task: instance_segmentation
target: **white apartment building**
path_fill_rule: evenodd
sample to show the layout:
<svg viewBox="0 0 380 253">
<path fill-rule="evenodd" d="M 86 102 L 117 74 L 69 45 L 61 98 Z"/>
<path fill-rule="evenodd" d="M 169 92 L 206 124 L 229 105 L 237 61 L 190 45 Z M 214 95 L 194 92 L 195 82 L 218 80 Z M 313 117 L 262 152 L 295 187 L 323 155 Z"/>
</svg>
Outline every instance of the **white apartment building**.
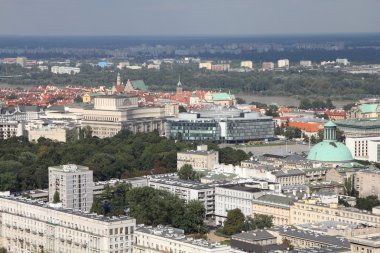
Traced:
<svg viewBox="0 0 380 253">
<path fill-rule="evenodd" d="M 133 233 L 135 229 L 136 223 L 135 219 L 126 216 L 114 217 L 105 217 L 62 208 L 49 206 L 42 202 L 37 202 L 33 200 L 9 197 L 0 197 L 0 247 L 4 247 L 9 252 L 25 253 L 40 252 L 103 253 L 128 253 L 132 252 Z"/>
<path fill-rule="evenodd" d="M 346 145 L 350 151 L 354 159 L 362 160 L 366 160 L 375 162 L 379 161 L 378 158 L 380 158 L 378 155 L 378 146 L 380 139 L 380 137 L 347 137 L 345 143 Z"/>
<path fill-rule="evenodd" d="M 234 209 L 239 208 L 245 216 L 252 216 L 252 200 L 264 195 L 266 193 L 271 192 L 255 187 L 251 187 L 247 184 L 231 184 L 229 185 L 223 185 L 215 187 L 215 220 L 217 225 L 223 225 L 224 221 L 226 220 L 228 211 Z"/>
<path fill-rule="evenodd" d="M 62 204 L 62 207 L 67 208 L 78 210 L 86 211 L 90 211 L 93 201 L 93 189 L 94 185 L 93 178 L 93 172 L 88 167 L 71 164 L 68 165 L 54 166 L 48 168 L 49 172 L 49 202 L 53 202 L 55 192 L 59 193 L 60 200 Z"/>
<path fill-rule="evenodd" d="M 199 69 L 205 68 L 203 69 L 211 70 L 212 66 L 212 62 L 200 62 L 199 65 Z"/>
<path fill-rule="evenodd" d="M 72 74 L 76 74 L 80 72 L 80 68 L 74 67 L 58 66 L 52 66 L 51 68 L 51 72 L 57 74 L 67 74 L 71 75 Z"/>
<path fill-rule="evenodd" d="M 178 152 L 177 155 L 177 169 L 179 170 L 183 165 L 188 164 L 192 166 L 194 170 L 210 170 L 214 169 L 215 166 L 219 164 L 219 155 L 218 151 L 216 151 L 210 150 L 209 152 L 207 145 L 198 145 L 196 150 L 187 151 L 183 152 Z"/>
<path fill-rule="evenodd" d="M 215 207 L 215 189 L 214 185 L 206 184 L 199 183 L 194 181 L 169 178 L 151 178 L 148 183 L 148 186 L 157 189 L 168 191 L 176 195 L 187 202 L 191 200 L 195 200 L 199 201 L 204 204 L 206 211 L 206 216 L 208 217 L 214 215 Z"/>
<path fill-rule="evenodd" d="M 312 67 L 312 62 L 309 60 L 301 60 L 300 62 L 300 66 L 305 67 Z"/>
<path fill-rule="evenodd" d="M 289 60 L 287 59 L 280 59 L 280 61 L 279 59 L 277 63 L 278 67 L 279 68 L 288 68 L 289 66 Z"/>
<path fill-rule="evenodd" d="M 142 225 L 138 225 L 135 232 L 134 236 L 135 238 L 133 246 L 133 253 L 159 253 L 163 252 L 180 253 L 229 253 L 231 249 L 229 246 L 222 245 L 218 243 L 212 243 L 202 239 L 195 240 L 191 238 L 187 238 L 184 234 L 184 231 L 176 228 L 166 227 L 160 225 L 156 227 L 149 227 Z"/>
<path fill-rule="evenodd" d="M 18 137 L 23 135 L 24 126 L 21 122 L 15 121 L 7 121 L 1 122 L 0 120 L 0 139 L 4 140 L 13 137 Z"/>
</svg>

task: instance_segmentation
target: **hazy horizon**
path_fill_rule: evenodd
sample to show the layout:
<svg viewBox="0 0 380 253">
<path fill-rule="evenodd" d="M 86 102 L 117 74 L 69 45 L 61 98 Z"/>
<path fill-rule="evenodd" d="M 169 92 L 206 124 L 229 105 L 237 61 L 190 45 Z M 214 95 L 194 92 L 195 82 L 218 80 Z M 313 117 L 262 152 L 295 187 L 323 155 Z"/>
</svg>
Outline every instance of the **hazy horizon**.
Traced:
<svg viewBox="0 0 380 253">
<path fill-rule="evenodd" d="M 374 0 L 241 0 L 143 0 L 136 1 L 124 0 L 79 0 L 0 0 L 0 35 L 5 36 L 169 36 L 191 36 L 195 37 L 210 36 L 283 36 L 364 34 L 375 34 L 380 33 L 378 9 L 380 11 L 380 1 Z"/>
</svg>

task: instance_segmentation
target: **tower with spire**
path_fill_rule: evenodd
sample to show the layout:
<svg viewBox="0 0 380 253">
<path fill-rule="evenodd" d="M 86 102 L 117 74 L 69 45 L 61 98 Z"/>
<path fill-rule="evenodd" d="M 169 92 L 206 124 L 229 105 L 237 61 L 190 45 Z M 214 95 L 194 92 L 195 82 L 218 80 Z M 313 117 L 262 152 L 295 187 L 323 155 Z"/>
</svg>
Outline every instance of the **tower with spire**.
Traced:
<svg viewBox="0 0 380 253">
<path fill-rule="evenodd" d="M 122 93 L 124 92 L 124 88 L 121 81 L 121 77 L 119 72 L 118 71 L 116 83 L 112 88 L 112 93 Z"/>
<path fill-rule="evenodd" d="M 182 84 L 180 79 L 180 75 L 179 73 L 179 77 L 176 90 L 176 94 L 182 94 L 183 92 Z"/>
</svg>

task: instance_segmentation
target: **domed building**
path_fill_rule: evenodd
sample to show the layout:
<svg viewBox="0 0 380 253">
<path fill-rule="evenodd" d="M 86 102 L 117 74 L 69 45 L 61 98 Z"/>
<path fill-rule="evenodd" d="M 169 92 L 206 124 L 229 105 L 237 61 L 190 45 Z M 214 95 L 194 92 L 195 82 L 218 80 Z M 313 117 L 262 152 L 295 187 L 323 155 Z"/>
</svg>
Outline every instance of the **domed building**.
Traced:
<svg viewBox="0 0 380 253">
<path fill-rule="evenodd" d="M 324 126 L 324 137 L 323 141 L 313 146 L 310 151 L 307 157 L 308 160 L 319 162 L 334 163 L 338 164 L 352 162 L 353 158 L 351 153 L 345 144 L 337 141 L 336 136 L 336 130 L 337 126 L 333 122 L 329 121 Z"/>
</svg>

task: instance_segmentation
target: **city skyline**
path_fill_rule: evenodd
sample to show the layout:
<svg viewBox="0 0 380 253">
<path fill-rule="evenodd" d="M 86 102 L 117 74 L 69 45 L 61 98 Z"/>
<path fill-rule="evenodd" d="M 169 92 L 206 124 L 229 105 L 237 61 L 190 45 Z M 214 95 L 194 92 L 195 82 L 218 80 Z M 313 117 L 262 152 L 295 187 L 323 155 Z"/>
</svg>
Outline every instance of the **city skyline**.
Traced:
<svg viewBox="0 0 380 253">
<path fill-rule="evenodd" d="M 44 0 L 27 1 L 23 0 L 0 0 L 0 35 L 21 35 L 54 36 L 58 35 L 87 36 L 91 35 L 98 36 L 190 36 L 194 35 L 205 36 L 215 36 L 224 35 L 231 36 L 248 35 L 291 35 L 369 33 L 380 33 L 380 28 L 376 25 L 380 20 L 380 16 L 376 14 L 380 6 L 380 2 L 371 0 L 358 1 L 352 0 L 343 1 L 339 0 L 322 0 L 318 1 L 302 0 L 293 0 L 279 1 L 275 0 L 263 1 L 231 0 L 187 1 L 161 0 L 127 1 L 114 0 L 108 1 L 93 1 L 85 0 L 77 2 L 72 0 L 65 1 L 61 0 L 48 1 Z"/>
</svg>

